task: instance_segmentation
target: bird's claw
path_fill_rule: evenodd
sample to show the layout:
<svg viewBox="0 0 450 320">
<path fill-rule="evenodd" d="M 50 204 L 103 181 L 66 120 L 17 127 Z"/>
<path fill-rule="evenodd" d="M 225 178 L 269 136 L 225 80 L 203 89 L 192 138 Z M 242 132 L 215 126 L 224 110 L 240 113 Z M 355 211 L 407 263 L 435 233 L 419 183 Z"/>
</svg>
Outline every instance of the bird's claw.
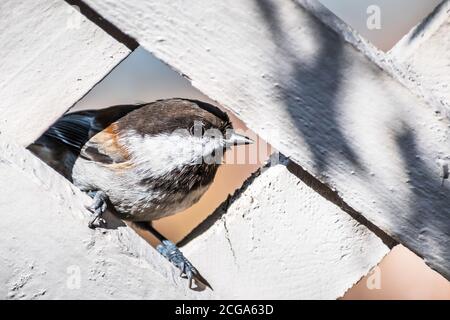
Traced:
<svg viewBox="0 0 450 320">
<path fill-rule="evenodd" d="M 106 224 L 106 220 L 105 219 L 100 217 L 97 215 L 96 215 L 89 221 L 88 226 L 89 228 L 94 229 L 95 229 L 100 226 L 104 226 Z M 96 222 L 97 220 L 97 224 Z"/>
<path fill-rule="evenodd" d="M 173 264 L 180 270 L 180 275 L 181 277 L 185 276 L 189 282 L 189 288 L 192 288 L 192 281 L 195 277 L 199 275 L 198 271 L 196 269 L 184 256 L 182 252 L 178 248 L 175 244 L 168 240 L 164 240 L 157 246 L 156 250 Z"/>
<path fill-rule="evenodd" d="M 93 202 L 90 206 L 86 207 L 94 214 L 94 216 L 90 221 L 88 224 L 88 228 L 94 229 L 99 226 L 106 224 L 106 222 L 104 218 L 102 218 L 103 213 L 106 211 L 107 207 L 107 196 L 104 192 L 100 191 L 92 191 L 87 194 L 93 198 Z M 94 222 L 98 221 L 98 223 L 97 224 Z"/>
</svg>

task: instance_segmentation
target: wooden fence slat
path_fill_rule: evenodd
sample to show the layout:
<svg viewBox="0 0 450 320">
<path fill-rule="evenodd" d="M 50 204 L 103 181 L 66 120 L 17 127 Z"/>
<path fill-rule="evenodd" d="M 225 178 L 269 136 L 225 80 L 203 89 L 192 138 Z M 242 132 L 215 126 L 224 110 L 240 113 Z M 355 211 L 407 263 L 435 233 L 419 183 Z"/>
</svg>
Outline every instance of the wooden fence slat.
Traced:
<svg viewBox="0 0 450 320">
<path fill-rule="evenodd" d="M 450 0 L 445 0 L 439 5 L 429 17 L 420 23 L 407 34 L 389 53 L 389 57 L 396 65 L 401 66 L 401 70 L 406 70 L 401 75 L 413 90 L 425 100 L 435 111 L 443 113 L 450 120 Z"/>
<path fill-rule="evenodd" d="M 66 3 L 58 0 L 39 1 L 13 0 L 3 0 L 0 5 L 0 42 L 2 46 L 0 53 L 0 132 L 14 137 L 16 141 L 23 145 L 33 142 L 41 133 L 89 90 L 129 53 L 128 49 L 108 35 Z"/>
<path fill-rule="evenodd" d="M 321 180 L 337 190 L 348 204 L 386 232 L 424 258 L 427 263 L 450 279 L 450 220 L 448 216 L 450 205 L 450 182 L 442 183 L 442 177 L 450 157 L 449 122 L 430 108 L 398 82 L 294 2 L 265 0 L 257 1 L 192 1 L 148 2 L 133 0 L 85 0 L 94 9 L 164 61 L 190 78 L 194 86 L 218 102 L 231 109 L 252 129 L 276 148 Z"/>
<path fill-rule="evenodd" d="M 116 228 L 91 230 L 87 226 L 89 214 L 84 206 L 90 202 L 87 196 L 21 146 L 0 137 L 0 211 L 2 215 L 0 222 L 0 243 L 0 299 L 190 299 L 210 297 L 211 291 L 195 292 L 188 289 L 187 281 L 178 277 L 179 271 L 152 248 L 130 228 L 122 226 Z M 110 220 L 110 227 L 114 226 L 114 220 Z"/>
<path fill-rule="evenodd" d="M 188 290 L 187 281 L 178 277 L 179 271 L 163 258 L 132 230 L 122 226 L 108 230 L 92 230 L 87 227 L 89 213 L 85 207 L 92 200 L 23 147 L 38 137 L 42 131 L 70 107 L 127 55 L 130 51 L 108 35 L 63 1 L 56 0 L 38 1 L 2 0 L 0 5 L 0 100 L 0 210 L 2 217 L 0 224 L 0 299 L 190 299 L 210 297 L 211 291 L 199 293 Z"/>
<path fill-rule="evenodd" d="M 450 119 L 450 91 L 448 87 L 450 83 L 449 57 L 450 32 L 449 28 L 450 14 L 450 0 L 444 0 L 437 6 L 429 16 L 409 31 L 391 50 L 386 53 L 378 49 L 348 25 L 337 17 L 328 9 L 316 0 L 295 0 L 306 8 L 325 24 L 334 30 L 346 40 L 361 51 L 371 60 L 422 99 L 435 111 L 444 115 Z"/>
<path fill-rule="evenodd" d="M 388 253 L 389 249 L 378 237 L 331 202 L 326 200 L 294 175 L 284 164 L 279 164 L 266 169 L 258 176 L 251 179 L 230 201 L 218 208 L 206 222 L 194 231 L 196 238 L 183 247 L 183 251 L 204 274 L 219 298 L 230 299 L 335 299 L 340 297 Z"/>
</svg>

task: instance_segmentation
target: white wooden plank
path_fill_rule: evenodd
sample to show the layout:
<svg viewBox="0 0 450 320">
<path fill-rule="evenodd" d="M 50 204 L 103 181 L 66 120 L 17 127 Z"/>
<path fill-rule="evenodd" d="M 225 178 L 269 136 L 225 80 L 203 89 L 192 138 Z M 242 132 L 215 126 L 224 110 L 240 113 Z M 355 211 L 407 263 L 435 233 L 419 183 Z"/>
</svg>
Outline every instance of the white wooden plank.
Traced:
<svg viewBox="0 0 450 320">
<path fill-rule="evenodd" d="M 66 3 L 59 0 L 33 1 L 19 0 L 3 0 L 0 4 L 0 41 L 2 45 L 0 52 L 0 119 L 0 132 L 14 137 L 19 143 L 26 145 L 32 142 L 53 122 L 100 80 L 120 61 L 129 53 L 128 49 L 108 35 Z"/>
<path fill-rule="evenodd" d="M 337 16 L 330 10 L 319 1 L 321 0 L 294 0 L 300 5 L 337 33 L 344 39 L 377 63 L 381 64 L 383 59 L 385 59 L 385 52 L 384 52 L 376 47 L 369 41 L 344 21 Z"/>
<path fill-rule="evenodd" d="M 324 23 L 331 28 L 389 74 L 408 88 L 416 95 L 426 102 L 428 106 L 432 108 L 434 112 L 441 113 L 450 119 L 450 102 L 448 86 L 450 82 L 449 76 L 450 72 L 449 65 L 450 60 L 448 47 L 450 42 L 448 26 L 450 19 L 450 1 L 446 0 L 441 2 L 428 17 L 418 24 L 393 47 L 390 51 L 386 53 L 378 49 L 369 42 L 351 27 L 337 17 L 317 0 L 295 0 Z"/>
<path fill-rule="evenodd" d="M 407 71 L 402 75 L 411 83 L 410 86 L 435 109 L 433 110 L 440 112 L 450 119 L 450 1 L 447 0 L 442 2 L 430 16 L 414 28 L 393 48 L 389 54 L 394 63 Z"/>
<path fill-rule="evenodd" d="M 89 213 L 84 206 L 89 203 L 88 197 L 22 147 L 0 138 L 0 211 L 2 215 L 0 222 L 0 266 L 0 299 L 192 299 L 210 297 L 211 291 L 196 292 L 188 289 L 187 280 L 179 278 L 179 272 L 165 259 L 129 228 L 120 226 L 115 229 L 102 229 L 92 230 L 87 227 Z"/>
<path fill-rule="evenodd" d="M 188 244 L 183 249 L 195 265 L 204 270 L 204 274 L 219 297 L 227 299 L 335 299 L 341 297 L 347 290 L 380 261 L 389 250 L 380 239 L 365 227 L 358 223 L 334 204 L 326 200 L 291 173 L 282 163 L 269 168 L 256 178 L 232 201 L 230 207 L 222 206 L 213 215 L 217 220 L 214 224 Z"/>
<path fill-rule="evenodd" d="M 431 110 L 415 96 L 294 2 L 286 1 L 208 1 L 190 1 L 150 2 L 138 1 L 86 0 L 92 7 L 157 56 L 192 79 L 193 85 L 212 98 L 237 113 L 246 124 L 274 146 L 321 180 L 337 190 L 345 201 L 375 224 L 424 258 L 427 263 L 449 279 L 450 275 L 450 222 L 448 212 L 450 205 L 450 183 L 441 184 L 443 169 L 450 156 L 449 122 Z"/>
</svg>

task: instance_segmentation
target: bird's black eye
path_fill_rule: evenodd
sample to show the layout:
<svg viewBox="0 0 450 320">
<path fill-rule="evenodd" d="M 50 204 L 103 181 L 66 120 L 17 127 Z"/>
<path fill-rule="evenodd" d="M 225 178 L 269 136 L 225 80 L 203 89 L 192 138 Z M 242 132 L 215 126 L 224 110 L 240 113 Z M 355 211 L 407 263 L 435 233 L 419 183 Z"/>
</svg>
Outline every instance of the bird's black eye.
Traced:
<svg viewBox="0 0 450 320">
<path fill-rule="evenodd" d="M 190 134 L 194 136 L 202 137 L 205 133 L 205 127 L 203 123 L 201 122 L 196 121 L 189 129 Z"/>
</svg>

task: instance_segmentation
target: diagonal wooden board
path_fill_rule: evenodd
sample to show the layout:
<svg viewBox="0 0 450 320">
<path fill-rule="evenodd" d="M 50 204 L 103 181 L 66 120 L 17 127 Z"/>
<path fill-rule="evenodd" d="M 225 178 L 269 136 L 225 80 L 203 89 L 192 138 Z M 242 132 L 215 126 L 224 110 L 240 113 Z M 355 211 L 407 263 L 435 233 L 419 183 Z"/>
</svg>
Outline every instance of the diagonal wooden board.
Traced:
<svg viewBox="0 0 450 320">
<path fill-rule="evenodd" d="M 335 15 L 317 0 L 295 0 L 324 23 L 343 37 L 350 43 L 361 51 L 370 59 L 397 80 L 403 84 L 424 101 L 436 112 L 450 118 L 450 93 L 448 89 L 450 82 L 450 52 L 449 48 L 450 42 L 450 0 L 444 0 L 431 12 L 429 16 L 414 27 L 389 51 L 385 53 L 378 49 L 355 30 Z"/>
<path fill-rule="evenodd" d="M 155 2 L 115 0 L 85 1 L 96 11 L 129 35 L 158 57 L 191 79 L 194 86 L 215 100 L 234 111 L 254 131 L 309 172 L 335 189 L 347 203 L 389 234 L 424 258 L 426 263 L 450 279 L 450 182 L 442 184 L 442 174 L 450 158 L 449 121 L 433 110 L 340 37 L 321 23 L 295 2 L 266 0 L 256 1 L 185 1 Z"/>
<path fill-rule="evenodd" d="M 75 7 L 70 6 L 63 1 L 56 0 L 42 1 L 6 0 L 0 2 L 0 41 L 2 45 L 0 52 L 0 114 L 0 132 L 14 137 L 15 141 L 23 145 L 27 145 L 32 142 L 51 124 L 85 94 L 130 52 L 128 48 L 118 42 L 79 13 Z"/>
<path fill-rule="evenodd" d="M 28 1 L 8 0 L 0 2 L 0 38 L 2 45 L 0 52 L 0 170 L 0 211 L 2 215 L 0 239 L 0 299 L 190 299 L 211 297 L 211 291 L 195 292 L 188 289 L 186 281 L 178 277 L 179 271 L 153 249 L 131 229 L 116 221 L 115 229 L 93 231 L 87 227 L 89 198 L 24 148 L 89 90 L 129 53 L 128 49 L 100 29 L 63 1 Z"/>
<path fill-rule="evenodd" d="M 416 88 L 418 94 L 422 97 L 439 112 L 450 118 L 450 0 L 445 0 L 436 8 L 430 16 L 410 31 L 389 53 L 389 58 L 393 60 L 403 67 L 402 70 L 409 70 L 409 77 L 404 76 L 413 84 L 410 84 Z"/>
<path fill-rule="evenodd" d="M 2 215 L 0 239 L 0 299 L 183 299 L 212 298 L 211 290 L 196 292 L 188 289 L 188 281 L 179 277 L 179 271 L 149 245 L 132 230 L 116 219 L 109 219 L 109 228 L 92 230 L 87 227 L 90 216 L 85 206 L 89 204 L 89 197 L 76 188 L 68 181 L 21 146 L 0 137 L 0 211 Z"/>
<path fill-rule="evenodd" d="M 362 276 L 366 274 L 389 252 L 389 248 L 372 232 L 365 226 L 359 223 L 335 204 L 325 199 L 305 181 L 299 180 L 294 166 L 284 159 L 280 162 L 264 168 L 253 175 L 229 200 L 225 202 L 184 240 L 182 249 L 191 260 L 204 274 L 219 298 L 228 299 L 335 299 L 343 296 Z"/>
</svg>

